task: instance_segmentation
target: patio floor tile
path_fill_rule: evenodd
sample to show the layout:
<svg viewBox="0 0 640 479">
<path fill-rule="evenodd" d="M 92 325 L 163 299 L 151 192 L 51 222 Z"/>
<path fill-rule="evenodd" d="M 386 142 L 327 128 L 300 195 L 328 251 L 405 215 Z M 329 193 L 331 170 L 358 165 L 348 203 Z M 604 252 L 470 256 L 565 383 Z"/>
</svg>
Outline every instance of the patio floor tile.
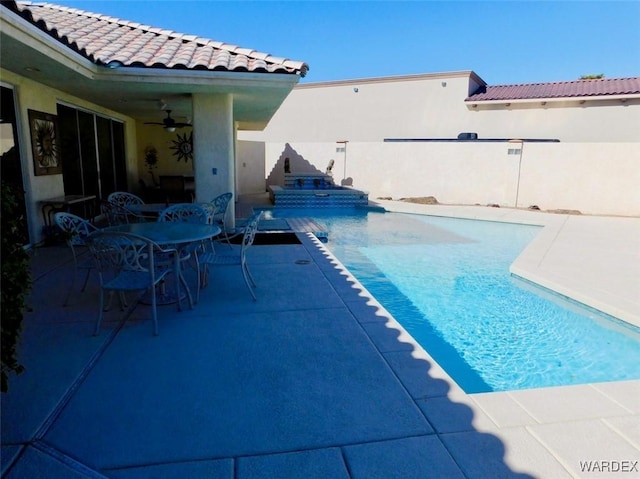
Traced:
<svg viewBox="0 0 640 479">
<path fill-rule="evenodd" d="M 92 471 L 83 472 L 75 469 L 56 458 L 49 455 L 40 450 L 33 447 L 27 447 L 24 453 L 6 476 L 6 479 L 19 479 L 36 478 L 59 479 L 96 479 L 102 477 L 107 478 Z"/>
<path fill-rule="evenodd" d="M 559 387 L 523 390 L 509 392 L 510 396 L 523 406 L 531 416 L 541 423 L 558 422 L 610 416 L 630 415 L 629 411 L 617 403 L 589 385 L 579 385 L 577 386 L 563 386 Z"/>
<path fill-rule="evenodd" d="M 446 396 L 451 388 L 450 383 L 436 375 L 431 373 L 439 368 L 429 360 L 415 357 L 413 352 L 407 351 L 385 353 L 385 358 L 413 398 Z"/>
<path fill-rule="evenodd" d="M 550 453 L 522 428 L 501 430 L 499 435 L 485 433 L 474 431 L 445 434 L 440 436 L 456 462 L 461 468 L 467 478 L 472 479 L 500 479 L 504 478 L 515 479 L 552 478 L 556 479 L 569 478 L 569 474 L 557 462 Z M 533 464 L 537 470 L 531 469 Z M 508 449 L 504 444 L 509 444 Z M 504 442 L 508 438 L 509 442 Z"/>
<path fill-rule="evenodd" d="M 480 410 L 474 411 L 469 405 L 452 401 L 449 397 L 437 397 L 433 398 L 423 399 L 417 401 L 420 408 L 425 414 L 428 420 L 438 433 L 446 433 L 479 430 L 487 430 L 494 429 L 493 424 L 489 418 Z"/>
<path fill-rule="evenodd" d="M 135 467 L 123 469 L 118 469 L 105 471 L 105 474 L 111 479 L 187 479 L 207 478 L 226 479 L 234 479 L 234 468 L 232 459 L 217 460 L 190 462 L 183 462 L 167 464 L 149 465 L 142 467 Z"/>
<path fill-rule="evenodd" d="M 637 462 L 640 455 L 640 449 L 632 445 L 622 436 L 612 429 L 600 419 L 589 420 L 532 426 L 528 428 L 548 449 L 552 450 L 566 468 L 578 477 L 592 477 L 590 473 L 582 470 L 584 463 L 597 461 L 601 464 L 605 461 L 635 461 L 637 474 Z"/>
<path fill-rule="evenodd" d="M 635 414 L 640 414 L 640 380 L 633 380 L 631 381 L 627 381 L 607 382 L 595 384 L 592 387 L 615 401 L 630 411 Z"/>
<path fill-rule="evenodd" d="M 431 430 L 425 419 L 348 311 L 343 310 L 294 312 L 191 317 L 162 323 L 160 336 L 152 337 L 147 324 L 138 324 L 121 331 L 76 393 L 46 436 L 46 440 L 63 451 L 74 454 L 92 467 L 110 468 L 170 461 L 187 461 L 243 455 L 294 451 L 406 435 L 423 434 Z"/>
<path fill-rule="evenodd" d="M 345 447 L 345 456 L 353 479 L 387 479 L 391 478 L 414 479 L 422 479 L 428 477 L 454 479 L 458 478 L 463 479 L 464 476 L 438 437 L 434 436 L 421 436 Z"/>
<path fill-rule="evenodd" d="M 90 360 L 104 344 L 108 335 L 97 337 L 91 336 L 92 326 L 82 322 L 56 324 L 54 328 L 49 324 L 35 324 L 25 320 L 20 345 L 20 359 L 26 370 L 22 375 L 11 378 L 9 392 L 2 394 L 1 423 L 2 444 L 12 444 L 28 442 L 33 437 L 64 396 Z"/>
<path fill-rule="evenodd" d="M 500 427 L 510 427 L 527 425 L 536 423 L 535 419 L 530 416 L 508 393 L 482 393 L 472 395 L 472 400 L 481 407 L 490 418 Z"/>
<path fill-rule="evenodd" d="M 285 479 L 290 478 L 319 479 L 350 479 L 339 447 L 318 450 L 242 458 L 238 459 L 238 468 L 237 479 Z"/>
</svg>

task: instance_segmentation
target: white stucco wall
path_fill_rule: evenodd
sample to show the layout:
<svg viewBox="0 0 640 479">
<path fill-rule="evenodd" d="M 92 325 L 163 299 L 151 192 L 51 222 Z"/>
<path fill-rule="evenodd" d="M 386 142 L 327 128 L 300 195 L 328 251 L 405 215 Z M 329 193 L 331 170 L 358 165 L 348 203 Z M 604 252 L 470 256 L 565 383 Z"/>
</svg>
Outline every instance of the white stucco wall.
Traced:
<svg viewBox="0 0 640 479">
<path fill-rule="evenodd" d="M 265 177 L 273 184 L 280 184 L 284 157 L 294 158 L 293 167 L 324 171 L 330 159 L 334 159 L 334 180 L 339 185 L 343 179 L 353 180 L 353 186 L 370 192 L 370 198 L 387 197 L 435 196 L 443 204 L 491 204 L 525 207 L 535 204 L 544 209 L 575 209 L 587 214 L 640 215 L 640 99 L 593 99 L 564 101 L 513 101 L 508 107 L 505 103 L 471 105 L 464 101 L 480 80 L 472 71 L 297 85 L 263 132 L 239 132 L 239 139 L 265 143 Z M 514 145 L 506 142 L 383 142 L 390 138 L 456 138 L 461 132 L 476 132 L 480 139 L 558 139 L 559 143 L 524 142 L 523 156 L 507 154 Z M 346 140 L 346 154 L 338 151 L 341 140 Z"/>
<path fill-rule="evenodd" d="M 508 107 L 505 103 L 481 104 L 474 108 L 464 100 L 475 87 L 477 78 L 472 72 L 459 72 L 297 85 L 289 95 L 263 132 L 241 132 L 240 139 L 258 141 L 330 142 L 339 140 L 358 141 L 381 141 L 386 138 L 455 138 L 461 132 L 477 132 L 480 138 L 533 138 L 556 139 L 565 142 L 640 142 L 640 99 L 630 99 L 623 103 L 619 100 L 588 99 L 584 102 L 547 100 L 544 106 L 541 101 L 512 101 Z"/>
<path fill-rule="evenodd" d="M 468 113 L 463 101 L 468 94 L 469 82 L 469 71 L 461 74 L 408 76 L 384 81 L 367 80 L 298 85 L 289 95 L 263 132 L 242 132 L 241 139 L 253 140 L 300 141 L 381 141 L 385 138 L 396 137 L 456 137 L 461 131 L 456 119 Z"/>
<path fill-rule="evenodd" d="M 325 170 L 329 158 L 335 158 L 334 179 L 338 185 L 345 177 L 353 179 L 353 187 L 368 191 L 370 199 L 385 197 L 393 198 L 434 196 L 442 204 L 497 204 L 504 207 L 527 207 L 536 205 L 545 210 L 558 209 L 578 210 L 584 214 L 640 216 L 640 143 L 523 143 L 522 157 L 507 150 L 519 148 L 520 144 L 471 142 L 459 143 L 444 142 L 410 143 L 358 142 L 348 143 L 346 154 L 346 175 L 344 155 L 335 153 L 336 143 L 272 143 L 265 144 L 266 174 L 283 167 L 282 159 L 284 152 L 292 152 L 321 171 Z"/>
<path fill-rule="evenodd" d="M 250 142 L 238 141 L 236 148 L 236 169 L 237 173 L 236 178 L 236 195 L 254 194 L 264 192 L 266 188 L 265 179 L 265 147 L 263 143 L 259 142 Z"/>
</svg>

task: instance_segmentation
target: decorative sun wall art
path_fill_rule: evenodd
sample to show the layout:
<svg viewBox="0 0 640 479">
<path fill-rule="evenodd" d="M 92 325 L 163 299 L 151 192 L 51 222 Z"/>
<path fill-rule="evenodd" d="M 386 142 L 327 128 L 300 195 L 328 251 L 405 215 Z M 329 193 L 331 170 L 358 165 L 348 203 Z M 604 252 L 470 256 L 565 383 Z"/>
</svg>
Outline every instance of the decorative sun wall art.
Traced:
<svg viewBox="0 0 640 479">
<path fill-rule="evenodd" d="M 62 174 L 62 165 L 59 155 L 59 151 L 56 116 L 51 114 L 46 113 L 28 109 L 29 125 L 31 136 L 34 167 L 34 175 L 43 175 Z"/>
<path fill-rule="evenodd" d="M 189 132 L 188 137 L 186 132 L 182 137 L 179 133 L 176 140 L 172 140 L 173 146 L 170 147 L 170 149 L 174 150 L 173 155 L 177 156 L 177 161 L 179 162 L 184 158 L 185 163 L 193 159 L 193 132 Z"/>
</svg>

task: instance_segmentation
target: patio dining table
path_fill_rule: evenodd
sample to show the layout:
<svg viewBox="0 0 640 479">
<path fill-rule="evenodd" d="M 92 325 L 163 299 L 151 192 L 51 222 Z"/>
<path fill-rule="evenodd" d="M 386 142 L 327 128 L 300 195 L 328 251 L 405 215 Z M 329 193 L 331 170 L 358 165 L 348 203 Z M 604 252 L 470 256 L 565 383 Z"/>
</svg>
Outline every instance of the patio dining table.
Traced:
<svg viewBox="0 0 640 479">
<path fill-rule="evenodd" d="M 157 243 L 161 246 L 172 246 L 181 249 L 192 243 L 207 240 L 221 234 L 221 228 L 216 225 L 191 223 L 173 222 L 146 222 L 144 223 L 133 223 L 117 225 L 104 228 L 104 231 L 109 231 L 131 233 L 139 235 L 149 239 Z M 157 299 L 157 305 L 173 304 L 178 300 L 177 295 L 171 294 L 163 291 Z M 178 272 L 182 277 L 182 270 Z"/>
<path fill-rule="evenodd" d="M 218 225 L 174 222 L 148 222 L 144 223 L 133 223 L 117 225 L 104 228 L 105 231 L 111 231 L 131 233 L 146 237 L 162 246 L 171 245 L 184 245 L 195 242 L 209 239 L 218 235 L 221 233 L 221 229 Z"/>
<path fill-rule="evenodd" d="M 159 216 L 161 212 L 169 206 L 166 202 L 164 203 L 147 203 L 127 205 L 127 209 L 136 214 L 150 216 Z"/>
</svg>

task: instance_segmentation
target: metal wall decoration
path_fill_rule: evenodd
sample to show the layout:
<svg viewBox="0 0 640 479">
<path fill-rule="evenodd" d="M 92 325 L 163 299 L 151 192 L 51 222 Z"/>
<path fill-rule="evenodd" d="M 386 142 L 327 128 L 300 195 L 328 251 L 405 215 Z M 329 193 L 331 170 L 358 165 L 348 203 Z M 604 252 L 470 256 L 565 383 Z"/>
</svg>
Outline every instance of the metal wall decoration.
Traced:
<svg viewBox="0 0 640 479">
<path fill-rule="evenodd" d="M 29 127 L 31 135 L 32 149 L 34 165 L 34 173 L 36 176 L 43 175 L 62 174 L 62 166 L 60 156 L 57 131 L 57 123 L 55 115 L 33 110 L 28 110 L 29 122 Z"/>
<path fill-rule="evenodd" d="M 172 140 L 173 144 L 170 149 L 174 150 L 173 155 L 177 156 L 178 163 L 182 159 L 184 159 L 185 163 L 193 159 L 193 132 L 188 133 L 190 134 L 185 133 L 181 136 L 179 133 L 176 140 Z"/>
</svg>

